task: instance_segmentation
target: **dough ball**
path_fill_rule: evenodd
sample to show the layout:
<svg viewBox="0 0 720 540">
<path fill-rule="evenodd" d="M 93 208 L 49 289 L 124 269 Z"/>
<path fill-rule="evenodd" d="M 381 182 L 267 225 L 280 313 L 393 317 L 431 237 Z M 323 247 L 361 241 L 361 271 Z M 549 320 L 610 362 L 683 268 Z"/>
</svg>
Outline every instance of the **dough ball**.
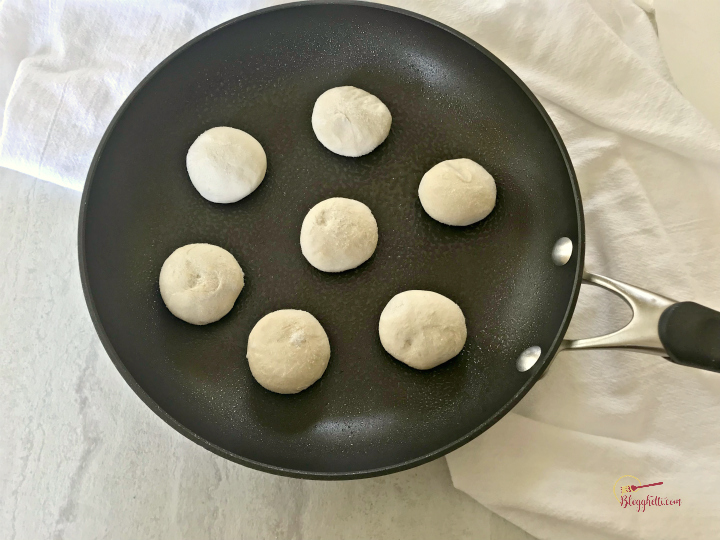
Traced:
<svg viewBox="0 0 720 540">
<path fill-rule="evenodd" d="M 386 139 L 390 130 L 392 119 L 390 111 L 377 97 L 363 90 L 350 86 L 345 86 L 327 90 L 316 101 L 312 115 L 312 125 L 317 138 L 327 149 L 342 156 L 355 157 L 365 155 L 372 151 Z"/>
<path fill-rule="evenodd" d="M 160 291 L 164 302 L 173 315 L 191 324 L 204 325 L 217 321 L 226 315 L 231 309 L 244 285 L 244 273 L 233 255 L 220 247 L 208 244 L 190 244 L 177 249 L 167 258 L 162 267 L 159 278 Z"/>
<path fill-rule="evenodd" d="M 285 309 L 270 313 L 259 320 L 250 333 L 248 340 L 247 358 L 253 376 L 262 386 L 271 391 L 283 394 L 294 394 L 306 389 L 322 376 L 328 364 L 330 356 L 330 346 L 328 338 L 322 326 L 314 316 L 305 311 L 289 309 Z"/>
<path fill-rule="evenodd" d="M 466 341 L 467 331 L 463 313 L 458 305 L 446 297 L 432 291 L 410 290 L 394 296 L 388 303 L 381 314 L 379 324 L 379 333 L 381 342 L 386 351 L 398 360 L 414 368 L 422 370 L 431 369 L 457 355 L 462 349 Z"/>
<path fill-rule="evenodd" d="M 241 130 L 228 127 L 215 127 L 203 133 L 197 138 L 188 151 L 186 161 L 187 171 L 194 186 L 203 197 L 212 202 L 219 203 L 232 203 L 238 201 L 253 192 L 260 184 L 265 176 L 267 164 L 266 155 L 261 145 L 255 138 Z"/>
<path fill-rule="evenodd" d="M 340 272 L 357 267 L 371 257 L 377 245 L 378 239 L 378 229 L 376 221 L 370 209 L 364 204 L 355 200 L 343 198 L 331 198 L 319 203 L 310 210 L 303 221 L 300 237 L 301 251 L 309 263 L 319 270 L 327 272 Z"/>
<path fill-rule="evenodd" d="M 444 161 L 431 168 L 422 178 L 418 192 L 421 203 L 425 211 L 434 219 L 444 224 L 456 226 L 464 226 L 472 224 L 483 219 L 493 210 L 496 200 L 496 185 L 494 179 L 482 166 L 469 159 L 462 158 Z"/>
</svg>

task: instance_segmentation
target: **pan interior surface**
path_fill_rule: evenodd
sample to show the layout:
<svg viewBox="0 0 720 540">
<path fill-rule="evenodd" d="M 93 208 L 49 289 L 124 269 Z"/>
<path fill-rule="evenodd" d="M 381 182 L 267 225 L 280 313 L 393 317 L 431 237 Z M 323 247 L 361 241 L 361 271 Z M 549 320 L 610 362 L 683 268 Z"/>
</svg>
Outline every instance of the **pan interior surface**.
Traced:
<svg viewBox="0 0 720 540">
<path fill-rule="evenodd" d="M 224 457 L 271 472 L 317 478 L 349 478 L 392 472 L 437 457 L 480 433 L 511 407 L 536 380 L 564 334 L 578 292 L 583 242 L 579 194 L 564 148 L 540 106 L 509 71 L 475 44 L 429 21 L 391 9 L 360 4 L 308 4 L 272 9 L 226 23 L 175 53 L 155 71 L 127 101 L 106 134 L 91 169 L 81 211 L 80 236 L 81 273 L 91 315 L 112 360 L 139 396 L 176 429 Z M 253 380 L 245 356 L 249 331 L 263 315 L 285 307 L 309 311 L 323 324 L 333 352 L 325 375 L 306 391 L 292 396 L 272 394 Z M 377 330 L 380 312 L 394 295 L 410 288 L 437 291 L 459 304 L 467 318 L 468 340 L 460 356 L 432 370 L 420 373 L 391 358 L 382 348 Z M 220 246 L 233 253 L 245 272 L 246 284 L 233 310 L 219 322 L 200 328 L 171 316 L 159 295 L 158 276 L 163 262 L 178 246 L 202 242 Z M 210 204 L 195 191 L 184 168 L 187 149 L 199 134 L 214 126 L 229 126 L 249 132 L 264 146 L 269 168 L 261 186 L 244 200 L 230 205 Z M 371 207 L 379 227 L 379 244 L 373 257 L 355 270 L 333 275 L 315 270 L 302 256 L 298 242 L 302 220 L 311 207 L 330 196 L 356 199 Z M 327 151 L 315 137 L 309 120 L 315 100 L 326 89 L 347 84 L 379 96 L 394 116 L 390 136 L 373 152 L 361 158 L 345 158 Z M 468 227 L 451 227 L 436 222 L 423 211 L 416 192 L 423 173 L 440 161 L 463 157 L 479 162 L 496 178 L 498 205 L 486 220 Z M 557 267 L 550 258 L 554 243 L 566 236 L 577 246 L 568 264 Z M 519 354 L 531 346 L 540 346 L 544 356 L 524 374 L 515 367 Z"/>
</svg>

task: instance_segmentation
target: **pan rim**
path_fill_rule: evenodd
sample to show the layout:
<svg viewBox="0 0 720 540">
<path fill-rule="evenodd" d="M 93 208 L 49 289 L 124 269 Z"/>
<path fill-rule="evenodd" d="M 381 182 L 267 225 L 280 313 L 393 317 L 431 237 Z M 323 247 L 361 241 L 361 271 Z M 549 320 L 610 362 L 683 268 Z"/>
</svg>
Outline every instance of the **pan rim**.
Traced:
<svg viewBox="0 0 720 540">
<path fill-rule="evenodd" d="M 258 10 L 233 18 L 205 31 L 175 50 L 150 71 L 126 98 L 108 125 L 94 155 L 87 174 L 80 205 L 78 228 L 78 254 L 81 282 L 85 301 L 95 329 L 102 344 L 119 373 L 134 392 L 155 414 L 183 436 L 219 456 L 249 468 L 282 476 L 320 480 L 343 480 L 376 477 L 409 469 L 439 458 L 469 442 L 487 430 L 509 412 L 542 376 L 556 354 L 572 318 L 579 294 L 584 264 L 585 236 L 584 216 L 580 191 L 575 172 L 567 150 L 552 120 L 537 98 L 517 75 L 512 70 L 489 51 L 465 35 L 435 20 L 401 8 L 359 0 L 306 0 L 282 4 Z M 319 472 L 280 467 L 249 459 L 229 451 L 207 440 L 182 424 L 155 402 L 133 377 L 116 351 L 102 324 L 89 283 L 85 242 L 85 233 L 88 201 L 98 163 L 110 136 L 119 120 L 148 82 L 168 64 L 186 50 L 215 32 L 246 19 L 276 11 L 292 9 L 308 6 L 332 6 L 336 5 L 355 6 L 389 11 L 416 19 L 439 28 L 462 40 L 476 49 L 499 67 L 522 89 L 541 115 L 554 138 L 564 160 L 572 186 L 578 225 L 577 260 L 571 298 L 557 334 L 551 346 L 540 361 L 539 366 L 509 401 L 484 422 L 461 437 L 446 445 L 421 456 L 399 463 L 378 468 L 353 471 Z"/>
</svg>

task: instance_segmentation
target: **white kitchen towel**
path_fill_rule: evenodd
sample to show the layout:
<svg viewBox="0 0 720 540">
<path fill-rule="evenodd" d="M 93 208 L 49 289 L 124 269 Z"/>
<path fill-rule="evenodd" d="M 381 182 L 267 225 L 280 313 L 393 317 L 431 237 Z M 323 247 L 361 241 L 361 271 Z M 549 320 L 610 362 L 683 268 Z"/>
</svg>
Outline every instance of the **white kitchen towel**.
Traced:
<svg viewBox="0 0 720 540">
<path fill-rule="evenodd" d="M 670 79 L 653 28 L 644 12 L 630 0 L 412 0 L 395 4 L 445 22 L 489 48 L 521 76 L 541 99 L 561 132 L 578 174 L 587 216 L 587 268 L 681 299 L 692 299 L 720 309 L 720 134 L 679 93 Z M 659 358 L 620 352 L 561 353 L 547 375 L 514 410 L 482 436 L 447 457 L 454 484 L 486 506 L 541 539 L 651 539 L 720 538 L 720 518 L 715 505 L 720 486 L 720 375 L 677 366 Z M 95 147 L 112 115 L 142 76 L 175 48 L 208 27 L 269 2 L 205 2 L 198 0 L 168 3 L 5 0 L 0 6 L 0 61 L 18 66 L 7 100 L 0 142 L 0 164 L 80 190 Z M 583 289 L 570 333 L 585 336 L 621 325 L 628 314 L 609 295 Z M 665 482 L 646 494 L 681 501 L 680 506 L 621 507 L 613 493 L 613 484 L 622 475 L 632 475 L 642 482 Z"/>
</svg>

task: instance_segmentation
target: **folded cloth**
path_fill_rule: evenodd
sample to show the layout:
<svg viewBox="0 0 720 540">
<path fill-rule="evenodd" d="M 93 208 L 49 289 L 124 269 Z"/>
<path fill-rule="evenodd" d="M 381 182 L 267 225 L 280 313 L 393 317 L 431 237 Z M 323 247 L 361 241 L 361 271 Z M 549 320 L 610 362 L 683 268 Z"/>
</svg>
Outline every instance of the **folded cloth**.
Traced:
<svg viewBox="0 0 720 540">
<path fill-rule="evenodd" d="M 5 62 L 17 62 L 17 70 L 6 101 L 0 143 L 0 165 L 81 191 L 95 150 L 108 124 L 123 101 L 146 74 L 175 49 L 207 29 L 233 17 L 280 2 L 248 0 L 236 1 L 193 1 L 145 2 L 133 0 L 105 0 L 101 2 L 88 2 L 84 0 L 59 0 L 53 3 L 34 0 L 6 0 L 0 4 L 0 57 Z"/>
<path fill-rule="evenodd" d="M 541 99 L 562 134 L 578 174 L 587 220 L 587 268 L 681 299 L 692 299 L 720 309 L 720 134 L 673 86 L 648 17 L 630 0 L 454 0 L 447 2 L 411 0 L 396 5 L 436 18 L 478 41 L 505 61 Z M 547 375 L 514 410 L 482 436 L 447 457 L 454 484 L 487 507 L 540 538 L 564 539 L 627 538 L 720 538 L 720 519 L 713 503 L 720 490 L 720 375 L 678 366 L 659 358 L 630 353 L 600 352 L 561 353 Z M 162 4 L 110 1 L 94 4 L 79 0 L 49 3 L 36 0 L 5 0 L 0 6 L 0 61 L 18 66 L 7 100 L 0 141 L 0 164 L 80 190 L 96 146 L 114 112 L 143 75 L 174 49 L 209 26 L 269 3 L 265 2 L 204 2 L 200 0 Z M 619 326 L 628 317 L 608 295 L 583 289 L 570 334 L 583 337 Z M 646 494 L 681 501 L 680 506 L 621 507 L 612 491 L 616 479 L 631 474 L 643 483 L 664 482 Z"/>
</svg>

